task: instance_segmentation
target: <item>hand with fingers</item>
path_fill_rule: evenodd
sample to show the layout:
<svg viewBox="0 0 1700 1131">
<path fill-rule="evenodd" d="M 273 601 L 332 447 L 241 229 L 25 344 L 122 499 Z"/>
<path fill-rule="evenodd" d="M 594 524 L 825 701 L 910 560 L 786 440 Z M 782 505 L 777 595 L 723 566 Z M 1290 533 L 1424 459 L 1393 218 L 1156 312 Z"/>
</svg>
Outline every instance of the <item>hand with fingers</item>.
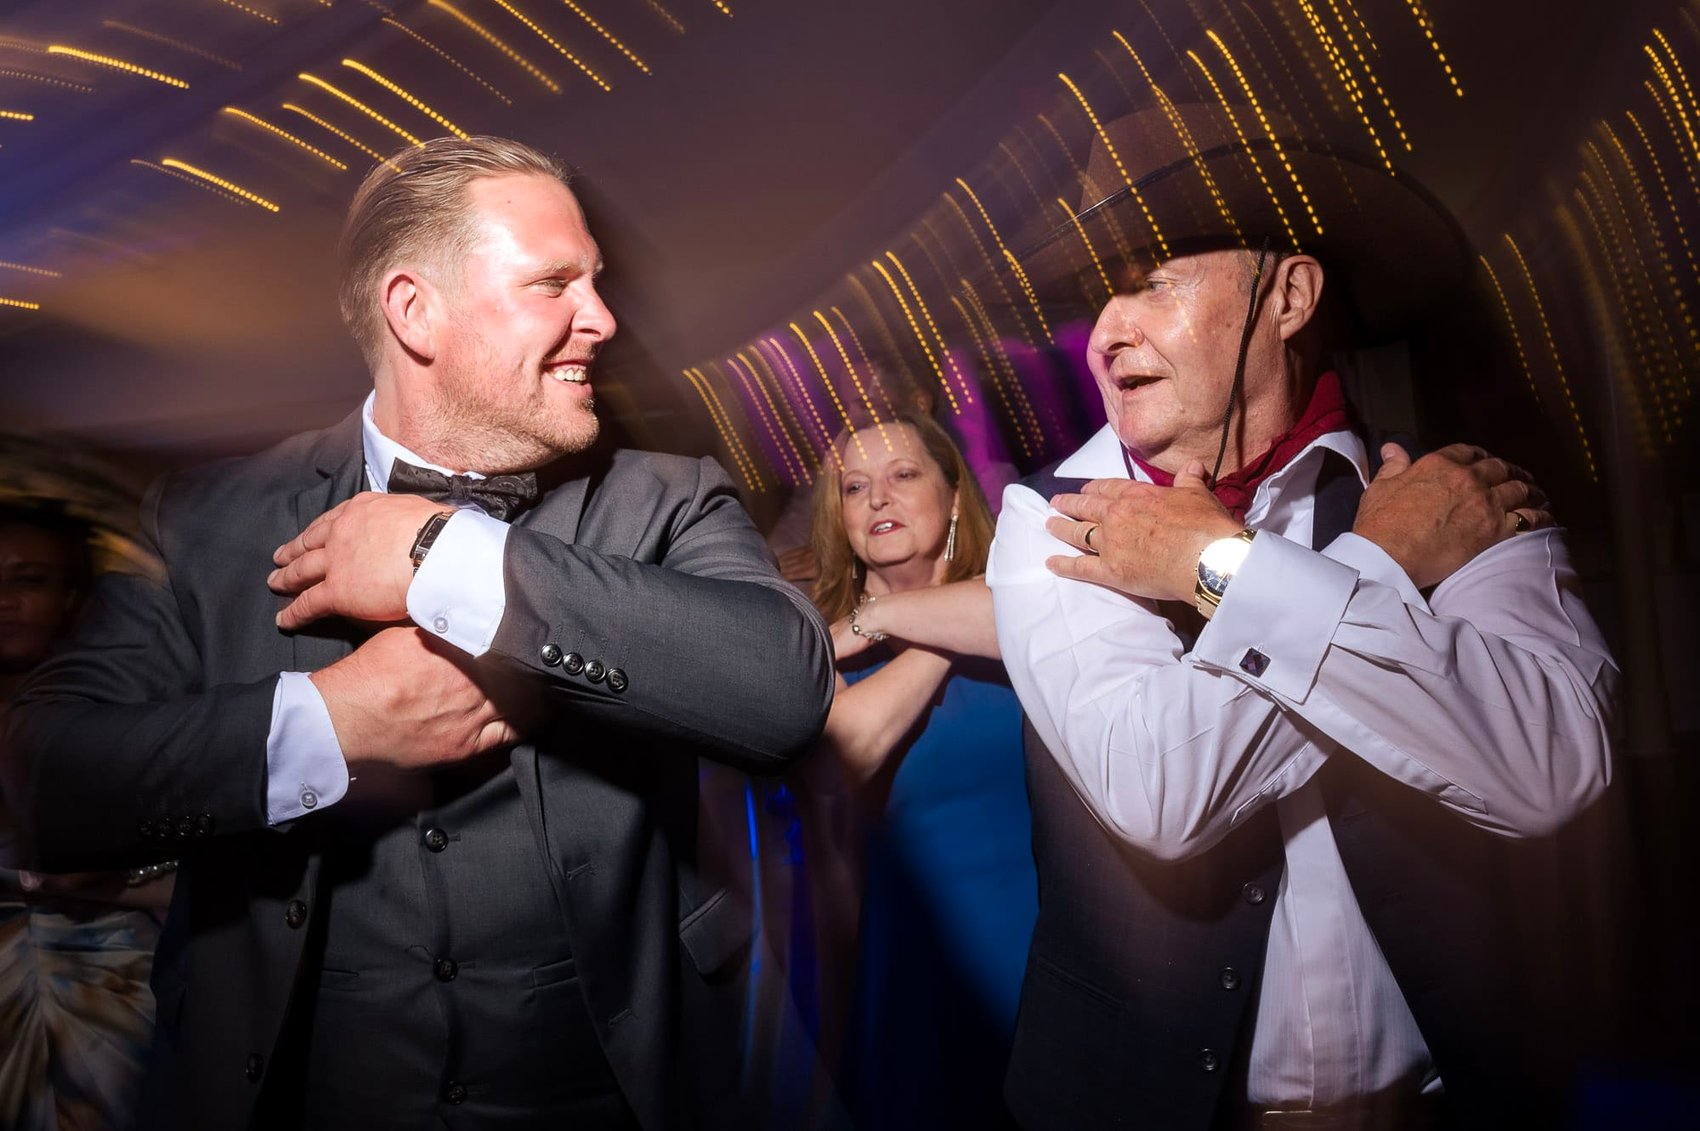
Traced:
<svg viewBox="0 0 1700 1131">
<path fill-rule="evenodd" d="M 1352 532 L 1375 543 L 1395 560 L 1420 590 L 1436 585 L 1484 550 L 1519 533 L 1554 525 L 1545 495 L 1524 470 L 1471 445 L 1454 444 L 1413 461 L 1396 443 L 1382 446 L 1383 464 L 1362 497 Z"/>
<path fill-rule="evenodd" d="M 1090 482 L 1077 494 L 1060 494 L 1050 504 L 1064 516 L 1047 519 L 1047 529 L 1056 537 L 1084 551 L 1081 556 L 1055 556 L 1045 564 L 1057 575 L 1105 585 L 1138 598 L 1191 601 L 1195 586 L 1199 553 L 1212 541 L 1237 534 L 1243 527 L 1205 486 L 1203 464 L 1193 460 L 1176 477 L 1172 488 L 1124 479 L 1103 479 Z"/>
<path fill-rule="evenodd" d="M 414 572 L 409 550 L 426 520 L 446 507 L 416 495 L 397 495 L 363 492 L 318 516 L 298 536 L 278 548 L 273 559 L 277 568 L 266 579 L 272 591 L 295 598 L 277 617 L 277 626 L 289 632 L 324 617 L 335 616 L 376 623 L 397 623 L 407 620 L 406 596 Z"/>
<path fill-rule="evenodd" d="M 343 755 L 352 768 L 363 762 L 385 763 L 404 769 L 422 769 L 455 762 L 518 741 L 528 724 L 530 700 L 513 686 L 512 680 L 412 626 L 381 629 L 343 659 L 308 676 L 325 701 Z"/>
</svg>

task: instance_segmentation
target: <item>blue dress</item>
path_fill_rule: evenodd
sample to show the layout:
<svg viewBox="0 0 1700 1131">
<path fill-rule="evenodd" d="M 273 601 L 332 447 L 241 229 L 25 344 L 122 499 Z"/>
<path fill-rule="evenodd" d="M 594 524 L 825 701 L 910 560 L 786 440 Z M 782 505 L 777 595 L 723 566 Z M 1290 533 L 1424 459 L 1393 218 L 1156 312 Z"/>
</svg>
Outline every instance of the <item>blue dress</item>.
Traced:
<svg viewBox="0 0 1700 1131">
<path fill-rule="evenodd" d="M 991 1128 L 1009 1124 L 1001 1096 L 1029 943 L 1037 914 L 1037 884 L 1031 844 L 1031 819 L 1025 783 L 1019 703 L 998 663 L 960 661 L 919 733 L 900 752 L 883 813 L 871 833 L 844 1081 L 846 1101 L 859 1128 Z M 852 684 L 883 667 L 883 660 L 844 676 Z"/>
</svg>

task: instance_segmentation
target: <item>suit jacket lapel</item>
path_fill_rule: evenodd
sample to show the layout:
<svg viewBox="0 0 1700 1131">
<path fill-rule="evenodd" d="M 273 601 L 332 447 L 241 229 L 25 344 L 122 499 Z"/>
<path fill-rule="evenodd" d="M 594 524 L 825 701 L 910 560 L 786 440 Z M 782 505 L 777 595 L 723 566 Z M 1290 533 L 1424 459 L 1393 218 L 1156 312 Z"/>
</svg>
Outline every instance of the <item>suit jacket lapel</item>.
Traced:
<svg viewBox="0 0 1700 1131">
<path fill-rule="evenodd" d="M 293 497 L 292 504 L 296 527 L 285 538 L 293 536 L 323 513 L 362 490 L 364 485 L 364 456 L 361 435 L 361 414 L 358 410 L 322 434 L 312 450 L 314 480 Z M 318 670 L 349 654 L 355 643 L 349 626 L 339 619 L 311 624 L 291 636 L 295 671 L 310 672 Z"/>
</svg>

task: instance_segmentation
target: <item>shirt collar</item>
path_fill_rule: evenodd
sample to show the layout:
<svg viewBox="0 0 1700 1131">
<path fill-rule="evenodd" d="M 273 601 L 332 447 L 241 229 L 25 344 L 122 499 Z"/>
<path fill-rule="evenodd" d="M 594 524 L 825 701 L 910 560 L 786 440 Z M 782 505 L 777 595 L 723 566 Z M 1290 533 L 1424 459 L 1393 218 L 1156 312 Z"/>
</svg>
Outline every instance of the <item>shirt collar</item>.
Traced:
<svg viewBox="0 0 1700 1131">
<path fill-rule="evenodd" d="M 1259 486 L 1252 510 L 1266 506 L 1268 493 L 1277 490 L 1286 482 L 1322 448 L 1333 451 L 1350 460 L 1366 487 L 1369 481 L 1367 449 L 1358 434 L 1349 428 L 1322 434 L 1282 468 L 1273 473 Z M 1110 424 L 1106 424 L 1079 449 L 1056 467 L 1054 474 L 1061 478 L 1128 478 L 1127 465 L 1121 450 L 1121 442 Z M 1150 481 L 1136 466 L 1138 481 Z"/>
<path fill-rule="evenodd" d="M 373 415 L 376 390 L 366 398 L 362 408 L 362 424 L 363 446 L 367 479 L 371 490 L 387 494 L 389 473 L 397 457 L 418 467 L 431 469 L 446 475 L 463 474 L 475 478 L 485 478 L 482 474 L 470 471 L 458 472 L 423 459 L 401 444 L 384 435 L 375 423 Z"/>
</svg>

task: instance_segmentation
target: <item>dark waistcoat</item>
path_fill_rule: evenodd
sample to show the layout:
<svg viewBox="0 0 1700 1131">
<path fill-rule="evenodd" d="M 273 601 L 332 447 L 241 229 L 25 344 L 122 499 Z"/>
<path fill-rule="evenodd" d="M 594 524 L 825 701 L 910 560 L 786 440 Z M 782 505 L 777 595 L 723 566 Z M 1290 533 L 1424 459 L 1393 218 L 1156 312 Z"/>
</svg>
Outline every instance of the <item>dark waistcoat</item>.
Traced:
<svg viewBox="0 0 1700 1131">
<path fill-rule="evenodd" d="M 1029 725 L 1026 746 L 1041 900 L 1005 1091 L 1012 1110 L 1026 1128 L 1132 1127 L 1182 1129 L 1232 1124 L 1242 1100 L 1259 983 L 1285 853 L 1275 809 L 1266 806 L 1205 854 L 1172 864 L 1145 857 L 1111 837 L 1083 804 Z M 1523 1126 L 1551 1101 L 1562 1058 L 1546 1058 L 1509 940 L 1498 881 L 1543 848 L 1538 842 L 1508 842 L 1470 826 L 1434 802 L 1339 750 L 1318 775 L 1335 840 L 1363 914 L 1415 1016 L 1445 1085 L 1451 1119 L 1459 1126 Z M 1330 458 L 1318 480 L 1313 543 L 1318 549 L 1350 529 L 1363 488 L 1344 460 Z M 1043 471 L 1027 482 L 1045 498 L 1080 484 Z"/>
</svg>

